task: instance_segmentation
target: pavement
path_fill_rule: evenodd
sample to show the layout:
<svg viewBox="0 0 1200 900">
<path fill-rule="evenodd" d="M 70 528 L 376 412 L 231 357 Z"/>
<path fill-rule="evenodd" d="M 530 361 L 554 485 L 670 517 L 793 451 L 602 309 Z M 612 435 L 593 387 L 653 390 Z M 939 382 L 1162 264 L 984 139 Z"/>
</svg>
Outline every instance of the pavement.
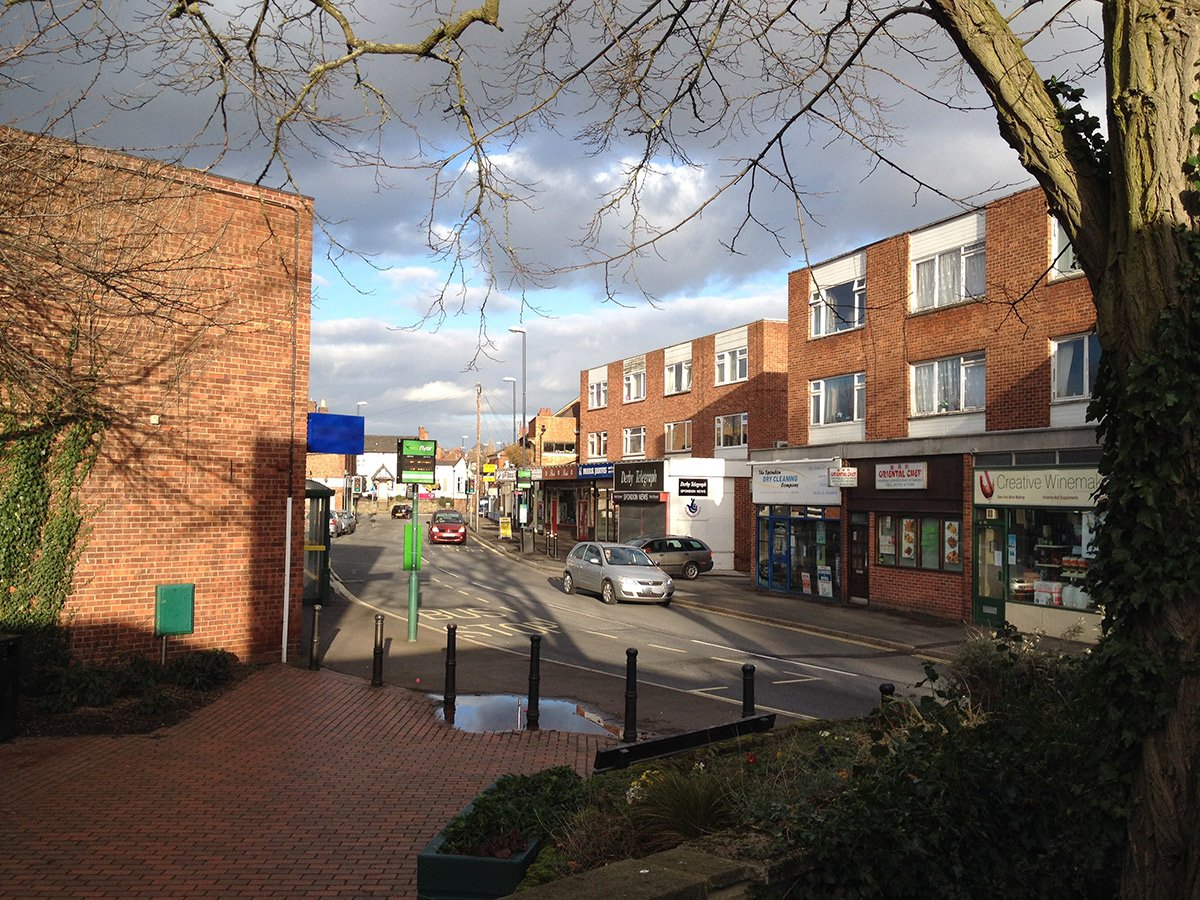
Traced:
<svg viewBox="0 0 1200 900">
<path fill-rule="evenodd" d="M 617 736 L 554 731 L 473 733 L 447 725 L 432 690 L 442 690 L 446 662 L 441 644 L 408 642 L 392 622 L 382 658 L 383 686 L 371 687 L 377 611 L 343 588 L 322 613 L 318 644 L 321 669 L 307 668 L 312 622 L 306 609 L 303 658 L 265 667 L 186 721 L 151 734 L 73 738 L 12 738 L 0 746 L 0 895 L 14 898 L 109 897 L 416 897 L 416 855 L 452 816 L 498 776 L 566 764 L 586 775 L 598 750 L 617 745 Z M 728 589 L 676 601 L 681 608 L 700 604 L 733 617 L 784 622 L 797 628 L 935 659 L 946 658 L 971 630 L 964 625 L 911 618 L 871 608 L 848 607 L 759 591 L 739 573 L 708 573 Z M 639 736 L 687 728 L 689 715 L 729 721 L 728 709 L 678 711 L 678 693 L 650 688 L 639 692 Z M 461 646 L 457 680 L 461 686 L 480 670 L 517 694 L 527 683 L 528 661 L 512 654 Z M 558 672 L 553 664 L 542 673 L 542 696 L 577 694 L 600 698 L 599 705 L 621 709 L 622 679 L 594 672 Z M 472 539 L 493 553 L 512 556 L 549 577 L 561 572 L 561 560 L 547 555 L 539 537 L 535 553 L 523 554 L 486 519 Z"/>
</svg>

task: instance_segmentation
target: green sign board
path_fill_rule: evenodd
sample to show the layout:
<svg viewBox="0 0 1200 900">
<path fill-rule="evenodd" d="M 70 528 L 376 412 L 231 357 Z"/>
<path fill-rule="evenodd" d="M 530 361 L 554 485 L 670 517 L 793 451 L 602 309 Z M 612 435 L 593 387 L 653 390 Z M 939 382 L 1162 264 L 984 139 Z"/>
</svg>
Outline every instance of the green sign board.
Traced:
<svg viewBox="0 0 1200 900">
<path fill-rule="evenodd" d="M 516 478 L 517 488 L 530 488 L 532 485 L 532 473 L 530 469 L 522 469 L 518 468 Z"/>
<path fill-rule="evenodd" d="M 431 485 L 436 483 L 435 477 L 437 441 L 409 438 L 402 438 L 397 441 L 398 469 L 400 482 L 406 484 Z"/>
</svg>

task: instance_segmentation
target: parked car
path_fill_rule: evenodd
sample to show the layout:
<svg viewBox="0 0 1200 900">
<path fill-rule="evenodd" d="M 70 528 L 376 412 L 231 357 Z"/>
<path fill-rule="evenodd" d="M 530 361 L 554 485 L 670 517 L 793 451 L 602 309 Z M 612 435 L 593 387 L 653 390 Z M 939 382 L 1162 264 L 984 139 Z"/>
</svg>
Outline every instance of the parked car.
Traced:
<svg viewBox="0 0 1200 900">
<path fill-rule="evenodd" d="M 338 534 L 351 534 L 356 531 L 357 521 L 357 515 L 349 510 L 338 510 L 333 513 L 333 517 L 338 520 L 340 528 Z"/>
<path fill-rule="evenodd" d="M 700 573 L 712 570 L 714 563 L 711 549 L 702 541 L 691 536 L 669 535 L 641 536 L 625 542 L 642 550 L 661 568 L 668 573 L 679 575 L 688 581 L 696 578 Z"/>
<path fill-rule="evenodd" d="M 620 600 L 658 603 L 667 607 L 674 595 L 674 581 L 641 550 L 626 544 L 603 542 L 581 542 L 574 547 L 566 558 L 563 576 L 563 590 L 569 595 L 578 590 L 598 593 L 605 604 L 611 604 Z"/>
<path fill-rule="evenodd" d="M 391 511 L 391 518 L 395 519 L 400 518 L 410 518 L 412 514 L 412 508 L 410 504 L 404 503 L 392 504 Z"/>
<path fill-rule="evenodd" d="M 342 533 L 342 524 L 336 514 L 331 513 L 329 519 L 329 534 L 330 538 L 340 536 Z"/>
<path fill-rule="evenodd" d="M 455 543 L 464 544 L 467 536 L 467 524 L 461 513 L 455 510 L 437 510 L 431 517 L 428 528 L 428 539 L 430 543 Z"/>
</svg>

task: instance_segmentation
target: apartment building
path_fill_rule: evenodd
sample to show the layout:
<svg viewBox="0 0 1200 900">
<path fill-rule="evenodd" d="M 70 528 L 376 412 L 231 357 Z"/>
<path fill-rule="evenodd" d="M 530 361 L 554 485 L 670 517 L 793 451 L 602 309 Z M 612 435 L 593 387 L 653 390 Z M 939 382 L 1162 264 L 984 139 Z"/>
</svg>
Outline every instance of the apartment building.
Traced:
<svg viewBox="0 0 1200 900">
<path fill-rule="evenodd" d="M 1085 415 L 1099 358 L 1092 296 L 1038 188 L 909 233 L 894 236 L 789 275 L 788 397 L 787 448 L 751 452 L 755 574 L 761 587 L 988 624 L 1010 621 L 1020 629 L 1096 634 L 1100 617 L 1082 586 L 1090 556 L 1099 449 Z"/>
<path fill-rule="evenodd" d="M 579 462 L 567 487 L 575 506 L 578 538 L 625 540 L 644 533 L 691 533 L 712 545 L 717 568 L 749 570 L 754 544 L 749 489 L 750 451 L 784 444 L 787 433 L 788 324 L 782 321 L 763 320 L 638 354 L 584 370 L 580 374 Z"/>
</svg>

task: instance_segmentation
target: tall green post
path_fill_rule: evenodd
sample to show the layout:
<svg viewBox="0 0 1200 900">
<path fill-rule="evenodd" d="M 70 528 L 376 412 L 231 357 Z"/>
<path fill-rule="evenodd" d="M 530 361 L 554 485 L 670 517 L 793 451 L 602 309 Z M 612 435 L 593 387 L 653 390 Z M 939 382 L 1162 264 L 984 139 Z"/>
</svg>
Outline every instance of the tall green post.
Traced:
<svg viewBox="0 0 1200 900">
<path fill-rule="evenodd" d="M 419 490 L 414 495 L 412 510 L 412 521 L 411 525 L 413 530 L 412 545 L 413 556 L 408 585 L 408 642 L 415 642 L 417 638 L 419 585 L 418 573 L 421 551 L 421 538 L 419 524 Z"/>
</svg>

